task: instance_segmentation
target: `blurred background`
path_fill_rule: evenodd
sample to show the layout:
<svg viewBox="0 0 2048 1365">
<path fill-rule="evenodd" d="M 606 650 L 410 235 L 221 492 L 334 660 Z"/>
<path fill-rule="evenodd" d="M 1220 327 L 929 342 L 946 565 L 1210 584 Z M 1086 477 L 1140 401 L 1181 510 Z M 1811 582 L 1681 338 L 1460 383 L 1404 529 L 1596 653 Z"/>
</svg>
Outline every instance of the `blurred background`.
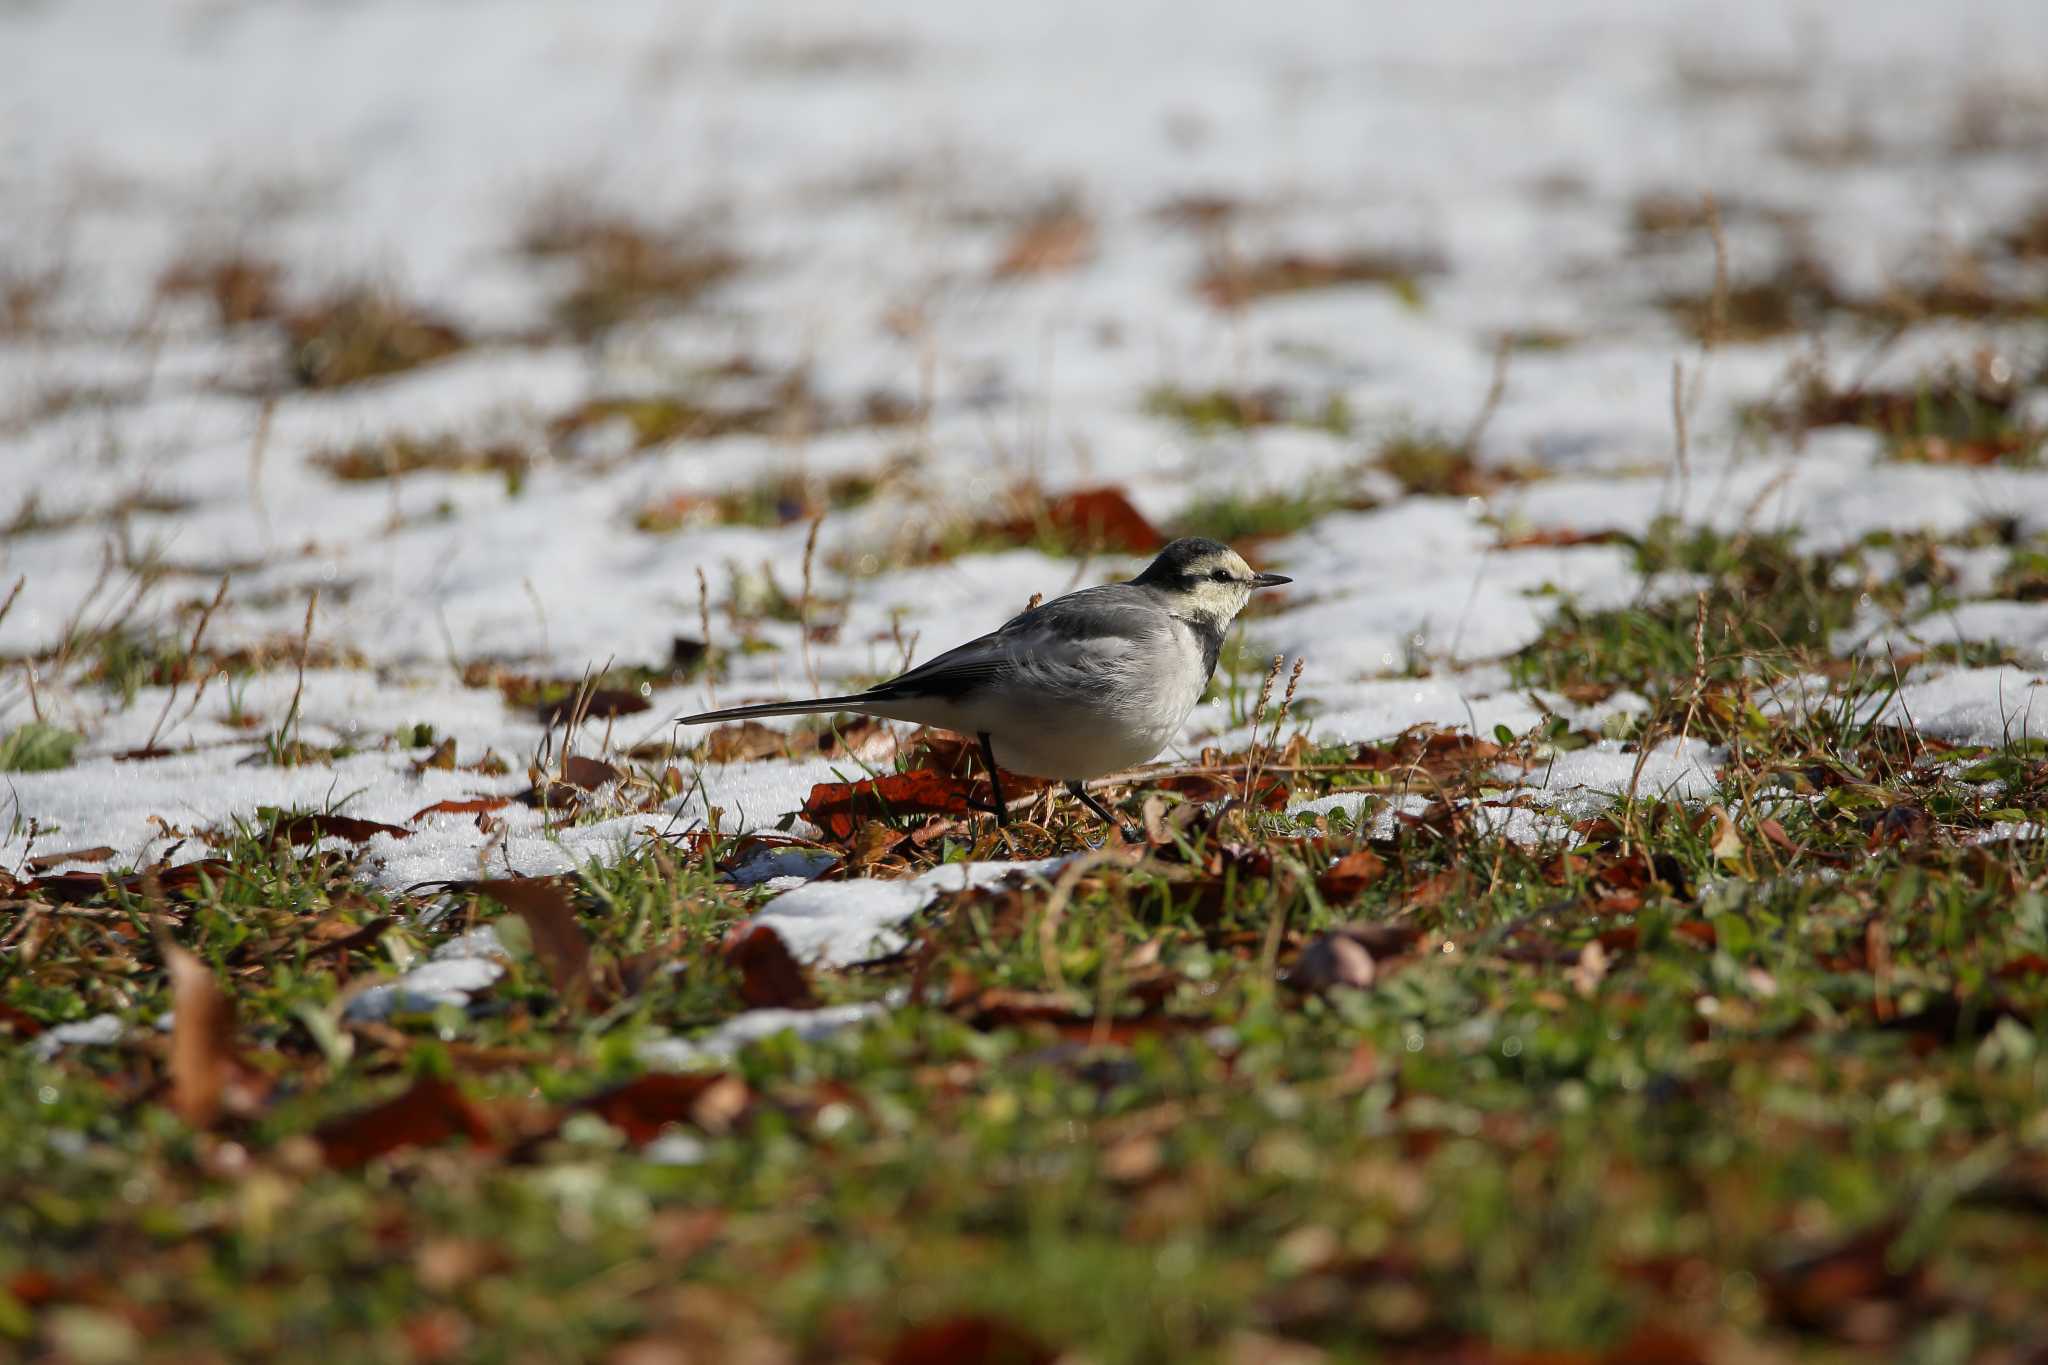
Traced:
<svg viewBox="0 0 2048 1365">
<path fill-rule="evenodd" d="M 1047 544 L 1047 507 L 1064 490 L 1112 487 L 1157 527 L 1258 537 L 1413 495 L 1483 498 L 1493 520 L 1577 523 L 1608 480 L 1669 472 L 1675 453 L 1671 367 L 1684 361 L 1694 461 L 1734 457 L 1739 411 L 1782 393 L 1798 365 L 1944 364 L 2039 321 L 2048 138 L 2048 9 L 2033 3 L 1806 5 L 1032 5 L 999 12 L 946 4 L 12 3 L 0 8 L 0 446 L 9 467 L 0 571 L 28 578 L 0 648 L 47 645 L 101 576 L 108 545 L 151 568 L 144 601 L 189 614 L 224 567 L 239 584 L 215 629 L 250 642 L 299 627 L 307 594 L 323 585 L 322 629 L 372 661 L 657 659 L 708 591 L 738 611 L 794 590 L 793 567 L 819 514 L 818 574 L 851 580 L 936 564 L 946 571 L 865 593 L 877 614 L 823 649 L 828 673 L 880 667 L 878 637 L 909 611 L 968 608 L 1030 567 L 994 551 Z M 1462 633 L 1433 597 L 1384 620 L 1352 613 L 1372 665 L 1420 638 L 1478 655 L 1513 646 L 1515 630 Z M 1777 490 L 1786 522 L 1829 516 L 1846 474 Z M 1613 489 L 1635 521 L 1674 506 L 1656 483 Z M 1463 546 L 1441 534 L 1385 543 L 1393 566 Z M 1978 515 L 1977 492 L 1907 499 L 1935 519 Z M 1705 480 L 1687 517 L 1749 498 Z M 1514 468 L 1589 478 L 1528 495 Z"/>
</svg>

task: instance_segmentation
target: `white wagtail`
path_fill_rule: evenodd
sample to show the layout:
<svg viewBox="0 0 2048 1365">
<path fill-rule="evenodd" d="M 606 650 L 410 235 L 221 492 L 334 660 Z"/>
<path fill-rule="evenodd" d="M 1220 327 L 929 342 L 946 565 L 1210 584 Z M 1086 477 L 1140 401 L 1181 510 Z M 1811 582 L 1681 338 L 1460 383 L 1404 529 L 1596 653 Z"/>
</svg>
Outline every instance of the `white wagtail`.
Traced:
<svg viewBox="0 0 2048 1365">
<path fill-rule="evenodd" d="M 1151 759 L 1172 739 L 1208 686 L 1228 628 L 1256 588 L 1287 584 L 1289 577 L 1255 571 L 1235 551 L 1211 539 L 1185 538 L 1169 543 L 1135 580 L 1077 590 L 1018 614 L 999 628 L 861 693 L 809 700 L 741 706 L 682 717 L 684 725 L 784 715 L 845 712 L 928 725 L 975 737 L 990 775 L 995 814 L 1004 823 L 1006 810 L 997 768 L 1057 781 L 1106 823 L 1120 824 L 1080 783 Z"/>
</svg>

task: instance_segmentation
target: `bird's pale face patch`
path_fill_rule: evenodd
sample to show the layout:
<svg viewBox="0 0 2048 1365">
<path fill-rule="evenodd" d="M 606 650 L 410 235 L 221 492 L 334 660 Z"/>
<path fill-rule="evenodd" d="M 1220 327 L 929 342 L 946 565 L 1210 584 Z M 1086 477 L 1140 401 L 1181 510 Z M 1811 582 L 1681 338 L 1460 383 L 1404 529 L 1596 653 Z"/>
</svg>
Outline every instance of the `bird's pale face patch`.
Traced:
<svg viewBox="0 0 2048 1365">
<path fill-rule="evenodd" d="M 1225 550 L 1220 553 L 1203 557 L 1188 564 L 1171 591 L 1182 600 L 1176 608 L 1177 613 L 1226 624 L 1243 609 L 1254 586 L 1255 572 L 1245 560 L 1233 551 Z"/>
</svg>

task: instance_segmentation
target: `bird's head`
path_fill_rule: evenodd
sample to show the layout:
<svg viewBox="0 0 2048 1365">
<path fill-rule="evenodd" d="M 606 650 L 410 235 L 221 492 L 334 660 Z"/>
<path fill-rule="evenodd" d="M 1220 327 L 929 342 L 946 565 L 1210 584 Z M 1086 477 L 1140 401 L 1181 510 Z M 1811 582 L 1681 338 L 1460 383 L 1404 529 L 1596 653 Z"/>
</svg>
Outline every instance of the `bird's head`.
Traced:
<svg viewBox="0 0 2048 1365">
<path fill-rule="evenodd" d="M 1170 542 L 1133 582 L 1153 588 L 1170 599 L 1175 614 L 1226 625 L 1243 609 L 1253 589 L 1290 583 L 1289 577 L 1255 571 L 1240 555 L 1222 543 L 1202 537 L 1187 537 Z"/>
</svg>

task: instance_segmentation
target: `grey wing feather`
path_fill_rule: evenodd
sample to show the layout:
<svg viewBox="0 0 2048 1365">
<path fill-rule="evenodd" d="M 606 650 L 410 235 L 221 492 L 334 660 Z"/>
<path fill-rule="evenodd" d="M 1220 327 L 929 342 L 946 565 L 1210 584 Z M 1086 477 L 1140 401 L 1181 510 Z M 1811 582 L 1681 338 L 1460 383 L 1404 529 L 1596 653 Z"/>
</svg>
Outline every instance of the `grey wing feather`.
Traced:
<svg viewBox="0 0 2048 1365">
<path fill-rule="evenodd" d="M 1045 682 L 1067 681 L 1083 687 L 1095 681 L 1092 668 L 1108 654 L 1118 654 L 1159 627 L 1159 609 L 1144 591 L 1123 583 L 1079 590 L 1020 614 L 992 633 L 962 644 L 870 690 L 867 696 L 886 699 L 932 696 L 955 700 L 1021 673 Z"/>
</svg>

